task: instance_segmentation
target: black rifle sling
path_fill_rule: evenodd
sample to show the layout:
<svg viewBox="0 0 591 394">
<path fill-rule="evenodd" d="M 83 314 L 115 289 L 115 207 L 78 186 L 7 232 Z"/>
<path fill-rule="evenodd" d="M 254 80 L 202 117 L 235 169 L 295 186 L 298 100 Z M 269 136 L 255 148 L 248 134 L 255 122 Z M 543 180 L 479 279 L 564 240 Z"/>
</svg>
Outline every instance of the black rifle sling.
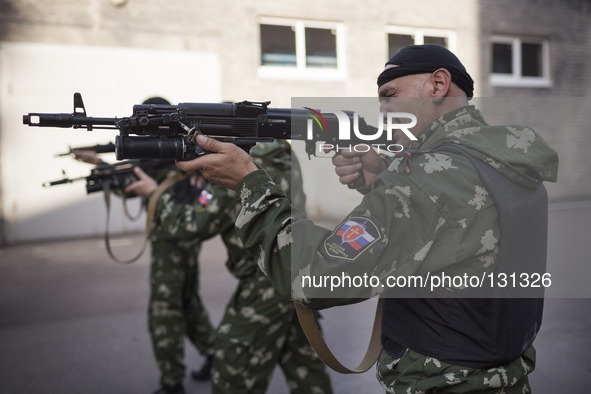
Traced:
<svg viewBox="0 0 591 394">
<path fill-rule="evenodd" d="M 104 189 L 104 196 L 107 213 L 105 236 L 105 243 L 108 254 L 115 262 L 123 264 L 129 264 L 135 262 L 141 257 L 145 250 L 147 245 L 152 222 L 153 222 L 157 201 L 164 191 L 177 182 L 182 180 L 192 175 L 192 171 L 191 173 L 178 173 L 165 179 L 158 187 L 150 197 L 147 209 L 147 215 L 144 241 L 141 249 L 136 256 L 128 260 L 122 260 L 116 257 L 113 252 L 110 245 L 109 229 L 110 217 L 110 187 L 107 181 Z"/>
</svg>

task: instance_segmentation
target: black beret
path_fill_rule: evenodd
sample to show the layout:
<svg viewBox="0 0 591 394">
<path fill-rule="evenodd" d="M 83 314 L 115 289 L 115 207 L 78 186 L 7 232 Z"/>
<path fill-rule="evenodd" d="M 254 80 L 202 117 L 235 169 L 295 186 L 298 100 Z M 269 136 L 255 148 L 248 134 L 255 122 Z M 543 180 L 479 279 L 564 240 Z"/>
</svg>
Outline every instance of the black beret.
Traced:
<svg viewBox="0 0 591 394">
<path fill-rule="evenodd" d="M 385 65 L 397 65 L 398 67 L 389 68 L 383 71 L 379 76 L 377 81 L 378 87 L 394 79 L 402 76 L 423 73 L 431 73 L 440 68 L 445 68 L 450 72 L 452 81 L 462 89 L 469 97 L 473 97 L 474 82 L 458 58 L 450 51 L 441 45 L 433 44 L 427 44 L 423 45 L 411 45 L 402 49 L 389 60 Z"/>
</svg>

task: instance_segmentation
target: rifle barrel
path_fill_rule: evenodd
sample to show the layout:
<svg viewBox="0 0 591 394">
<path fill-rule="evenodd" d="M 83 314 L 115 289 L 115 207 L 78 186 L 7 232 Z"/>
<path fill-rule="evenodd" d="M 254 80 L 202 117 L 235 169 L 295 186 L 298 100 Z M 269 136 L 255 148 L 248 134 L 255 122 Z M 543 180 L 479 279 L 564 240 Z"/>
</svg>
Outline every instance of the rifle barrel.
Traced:
<svg viewBox="0 0 591 394">
<path fill-rule="evenodd" d="M 23 115 L 23 123 L 30 126 L 47 127 L 76 128 L 85 127 L 91 129 L 94 125 L 105 126 L 112 126 L 110 127 L 100 127 L 103 128 L 116 129 L 117 118 L 99 118 L 74 115 L 66 113 L 30 113 L 27 115 Z"/>
<path fill-rule="evenodd" d="M 49 182 L 45 182 L 41 185 L 44 187 L 49 187 L 62 184 L 71 183 L 84 179 L 86 179 L 86 177 L 79 177 L 77 178 L 62 178 L 64 179 Z"/>
</svg>

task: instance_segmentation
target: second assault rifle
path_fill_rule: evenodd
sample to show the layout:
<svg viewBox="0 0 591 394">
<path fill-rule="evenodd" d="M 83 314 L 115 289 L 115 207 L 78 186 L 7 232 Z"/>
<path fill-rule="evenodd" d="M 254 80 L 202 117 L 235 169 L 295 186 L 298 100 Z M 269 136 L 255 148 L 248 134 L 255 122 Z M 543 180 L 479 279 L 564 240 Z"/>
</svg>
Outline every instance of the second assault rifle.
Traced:
<svg viewBox="0 0 591 394">
<path fill-rule="evenodd" d="M 95 167 L 91 170 L 90 175 L 74 178 L 65 178 L 58 180 L 44 183 L 42 187 L 48 187 L 80 181 L 86 180 L 86 191 L 89 194 L 105 190 L 105 188 L 112 190 L 122 190 L 134 180 L 134 167 L 140 167 L 148 174 L 153 175 L 161 169 L 170 168 L 174 167 L 174 161 L 170 160 L 127 160 L 112 164 L 101 164 Z"/>
<path fill-rule="evenodd" d="M 309 108 L 269 108 L 270 102 L 204 103 L 180 103 L 176 105 L 144 104 L 133 105 L 133 114 L 129 117 L 101 118 L 88 117 L 80 93 L 74 93 L 74 113 L 30 113 L 23 116 L 23 123 L 30 126 L 47 127 L 98 129 L 118 129 L 120 134 L 116 137 L 115 146 L 117 160 L 132 159 L 148 159 L 191 160 L 205 153 L 195 143 L 196 134 L 202 133 L 223 142 L 231 142 L 241 147 L 247 151 L 258 142 L 269 142 L 276 139 L 306 140 L 306 152 L 310 155 L 314 155 L 317 141 L 335 146 L 339 145 L 339 129 L 343 116 L 347 118 L 345 124 L 355 127 L 370 138 L 355 139 L 359 133 L 350 133 L 353 137 L 348 143 L 364 143 L 375 134 L 376 128 L 365 123 L 363 119 L 348 111 L 339 111 L 342 116 L 330 113 L 321 113 Z"/>
<path fill-rule="evenodd" d="M 140 251 L 132 258 L 127 260 L 123 260 L 115 256 L 110 244 L 109 228 L 110 214 L 110 195 L 111 191 L 117 191 L 119 195 L 123 198 L 123 204 L 125 215 L 128 219 L 134 221 L 138 219 L 143 211 L 142 209 L 135 215 L 130 214 L 127 204 L 127 197 L 136 197 L 135 193 L 130 195 L 124 192 L 124 188 L 136 180 L 134 168 L 139 167 L 149 175 L 153 177 L 159 172 L 168 168 L 175 168 L 173 160 L 127 160 L 112 164 L 100 164 L 92 169 L 90 175 L 76 178 L 65 178 L 58 180 L 44 183 L 43 186 L 48 187 L 80 181 L 86 179 L 86 190 L 88 194 L 103 191 L 107 211 L 106 218 L 105 245 L 109 255 L 115 262 L 127 264 L 131 263 L 140 258 L 146 248 L 148 231 L 150 227 L 151 210 L 155 208 L 148 206 L 148 219 L 146 225 L 146 237 L 143 245 Z M 142 202 L 142 206 L 147 205 L 148 201 L 145 198 Z M 74 150 L 83 148 L 74 148 Z"/>
</svg>

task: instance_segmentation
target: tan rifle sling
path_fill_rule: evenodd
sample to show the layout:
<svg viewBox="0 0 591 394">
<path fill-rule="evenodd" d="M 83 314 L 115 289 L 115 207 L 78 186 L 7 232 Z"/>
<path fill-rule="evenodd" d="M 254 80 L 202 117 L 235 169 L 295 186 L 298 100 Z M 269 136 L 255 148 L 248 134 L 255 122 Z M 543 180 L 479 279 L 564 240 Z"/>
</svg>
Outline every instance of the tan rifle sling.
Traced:
<svg viewBox="0 0 591 394">
<path fill-rule="evenodd" d="M 157 189 L 153 192 L 149 199 L 147 210 L 147 216 L 144 241 L 142 248 L 136 256 L 128 260 L 121 260 L 114 255 L 110 245 L 109 229 L 110 207 L 110 188 L 108 182 L 104 189 L 104 196 L 107 212 L 105 236 L 105 243 L 108 254 L 112 259 L 118 263 L 125 264 L 129 264 L 138 260 L 144 252 L 148 242 L 151 226 L 154 219 L 156 204 L 162 193 L 177 182 L 187 178 L 193 174 L 193 172 L 185 173 L 180 173 L 180 172 L 167 178 L 159 184 Z"/>
<path fill-rule="evenodd" d="M 382 350 L 381 340 L 382 307 L 383 301 L 382 297 L 377 302 L 376 310 L 370 342 L 367 350 L 360 364 L 355 369 L 350 369 L 344 366 L 334 355 L 328 347 L 322 335 L 315 319 L 313 311 L 299 303 L 295 303 L 296 310 L 300 324 L 309 342 L 318 355 L 325 364 L 335 371 L 343 374 L 362 373 L 367 371 L 377 360 Z"/>
</svg>

